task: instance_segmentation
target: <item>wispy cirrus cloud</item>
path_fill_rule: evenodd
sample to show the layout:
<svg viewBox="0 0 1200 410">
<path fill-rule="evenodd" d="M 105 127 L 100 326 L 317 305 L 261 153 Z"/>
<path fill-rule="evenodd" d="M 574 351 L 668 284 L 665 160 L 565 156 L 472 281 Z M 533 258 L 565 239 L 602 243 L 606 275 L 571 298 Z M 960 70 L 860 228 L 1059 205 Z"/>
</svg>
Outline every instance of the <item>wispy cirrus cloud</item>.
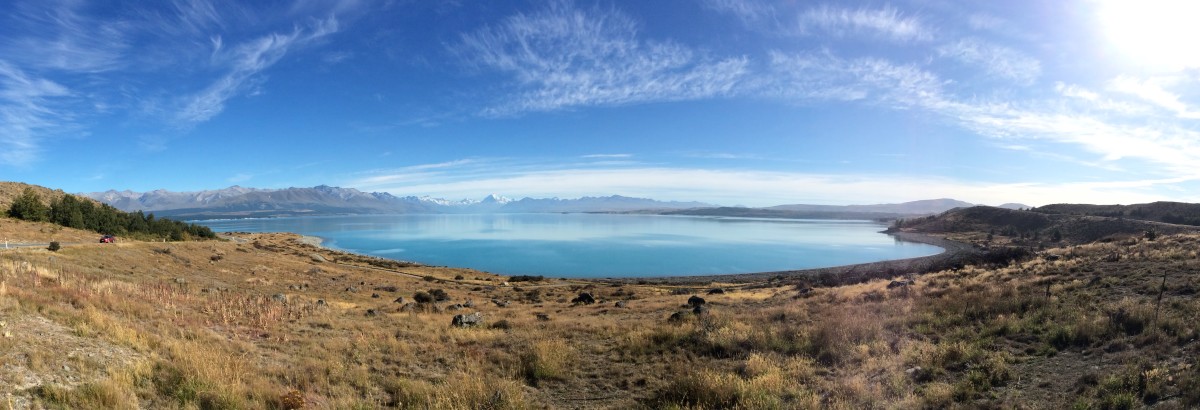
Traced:
<svg viewBox="0 0 1200 410">
<path fill-rule="evenodd" d="M 771 56 L 772 82 L 762 88 L 767 96 L 800 103 L 834 100 L 868 103 L 903 110 L 923 110 L 984 137 L 1006 140 L 1038 140 L 1077 147 L 1099 157 L 1099 162 L 1079 161 L 1099 168 L 1116 169 L 1112 162 L 1123 160 L 1143 161 L 1162 174 L 1200 176 L 1200 133 L 1175 117 L 1185 118 L 1190 111 L 1178 96 L 1142 82 L 1118 85 L 1117 89 L 1137 96 L 1141 103 L 1058 83 L 1054 89 L 1068 99 L 1029 99 L 1025 100 L 961 98 L 946 90 L 947 79 L 914 64 L 899 64 L 880 58 L 842 59 L 827 53 L 797 54 L 774 52 Z M 1147 104 L 1168 109 L 1172 116 L 1152 116 Z"/>
<path fill-rule="evenodd" d="M 129 23 L 118 19 L 102 19 L 84 15 L 81 10 L 86 4 L 74 1 L 57 2 L 14 3 L 6 12 L 7 16 L 3 20 L 7 30 L 13 30 L 13 34 L 0 37 L 0 55 L 6 56 L 10 63 L 31 69 L 89 73 L 105 72 L 124 67 L 127 63 L 123 57 L 130 46 L 129 34 L 134 29 Z"/>
<path fill-rule="evenodd" d="M 795 37 L 806 36 L 855 37 L 874 38 L 898 42 L 918 42 L 932 40 L 934 30 L 915 16 L 904 13 L 892 6 L 850 8 L 825 5 L 806 7 L 808 3 L 789 4 L 756 0 L 707 0 L 705 5 L 714 10 L 737 16 L 748 28 L 766 32 L 773 35 Z"/>
<path fill-rule="evenodd" d="M 866 101 L 899 109 L 920 108 L 942 109 L 954 103 L 948 99 L 943 89 L 945 81 L 935 74 L 912 64 L 898 64 L 882 58 L 864 58 L 844 59 L 828 53 L 787 53 L 775 51 L 770 53 L 770 72 L 761 88 L 761 95 L 799 102 L 818 100 Z"/>
<path fill-rule="evenodd" d="M 860 35 L 875 36 L 900 42 L 913 41 L 926 41 L 932 39 L 932 31 L 917 18 L 903 13 L 893 7 L 851 9 L 823 6 L 801 12 L 798 17 L 795 28 L 797 35 L 810 35 L 820 33 L 843 37 Z"/>
<path fill-rule="evenodd" d="M 653 102 L 691 100 L 732 94 L 749 70 L 747 58 L 712 59 L 685 46 L 667 41 L 642 40 L 638 36 L 638 25 L 629 17 L 616 11 L 598 9 L 578 10 L 569 3 L 556 2 L 541 11 L 514 15 L 495 25 L 463 35 L 453 50 L 476 67 L 497 71 L 509 75 L 515 84 L 510 96 L 482 112 L 488 116 L 509 116 L 527 112 L 552 111 L 590 106 L 609 106 Z"/>
<path fill-rule="evenodd" d="M 238 45 L 228 50 L 224 49 L 219 36 L 213 39 L 213 64 L 227 71 L 202 91 L 186 97 L 182 100 L 182 106 L 176 114 L 175 118 L 185 126 L 209 120 L 223 110 L 227 100 L 245 91 L 246 85 L 252 83 L 256 75 L 277 62 L 291 49 L 308 43 L 337 31 L 339 26 L 335 17 L 317 21 L 305 28 L 296 27 L 291 33 L 284 34 L 272 33 Z"/>
<path fill-rule="evenodd" d="M 58 100 L 70 95 L 70 90 L 62 85 L 44 78 L 35 77 L 0 59 L 0 164 L 15 166 L 27 166 L 35 160 L 40 150 L 40 138 L 45 134 L 68 124 L 72 115 L 53 108 Z"/>
<path fill-rule="evenodd" d="M 982 70 L 987 73 L 1013 82 L 1020 85 L 1031 85 L 1041 74 L 1041 62 L 1025 54 L 1014 49 L 973 38 L 967 38 L 938 47 L 937 51 L 939 55 L 957 60 L 965 64 Z"/>
<path fill-rule="evenodd" d="M 1177 76 L 1153 78 L 1142 80 L 1128 76 L 1119 76 L 1110 81 L 1108 87 L 1114 91 L 1134 96 L 1159 108 L 1164 109 L 1183 119 L 1200 119 L 1200 110 L 1194 109 L 1184 102 L 1179 94 L 1169 91 L 1167 87 L 1188 81 Z"/>
</svg>

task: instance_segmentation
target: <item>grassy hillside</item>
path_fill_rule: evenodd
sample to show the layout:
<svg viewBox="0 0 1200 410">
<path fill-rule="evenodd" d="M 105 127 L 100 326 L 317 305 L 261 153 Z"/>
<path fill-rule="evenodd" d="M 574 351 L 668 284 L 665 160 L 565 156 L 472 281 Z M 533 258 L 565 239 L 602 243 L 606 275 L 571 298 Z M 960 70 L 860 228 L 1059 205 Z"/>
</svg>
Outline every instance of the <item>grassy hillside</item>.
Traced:
<svg viewBox="0 0 1200 410">
<path fill-rule="evenodd" d="M 1160 234 L 1196 232 L 1198 228 L 1133 219 L 1069 214 L 1056 214 L 1037 211 L 1025 211 L 983 206 L 950 210 L 940 215 L 902 220 L 892 228 L 910 232 L 943 234 L 963 242 L 981 244 L 1020 245 L 1036 247 L 1049 247 L 1105 241 L 1144 236 L 1148 230 Z M 987 240 L 989 233 L 993 239 Z"/>
<path fill-rule="evenodd" d="M 291 235 L 241 235 L 224 242 L 86 244 L 51 253 L 40 248 L 0 252 L 0 346 L 0 391 L 14 407 L 85 408 L 292 408 L 301 401 L 306 408 L 564 408 L 866 408 L 1019 407 L 1132 408 L 1155 403 L 1165 409 L 1200 406 L 1200 338 L 1194 318 L 1200 313 L 1196 234 L 1066 247 L 1005 267 L 972 267 L 917 276 L 913 285 L 889 288 L 890 279 L 815 289 L 764 282 L 707 293 L 721 284 L 692 288 L 553 280 L 504 284 L 504 278 L 467 270 L 394 264 L 380 271 L 381 261 L 315 248 Z M 467 329 L 450 326 L 453 314 L 481 311 L 484 323 Z M 694 294 L 708 301 L 699 315 L 685 305 Z M 443 294 L 446 300 L 409 305 L 419 294 Z M 583 291 L 599 300 L 590 306 L 571 303 Z"/>
<path fill-rule="evenodd" d="M 1085 215 L 1124 218 L 1187 225 L 1200 225 L 1200 204 L 1159 201 L 1145 204 L 1121 205 L 1060 204 L 1044 205 L 1033 210 L 1037 212 L 1051 214 Z"/>
<path fill-rule="evenodd" d="M 10 207 L 14 199 L 21 195 L 25 189 L 33 189 L 38 195 L 47 206 L 51 201 L 56 200 L 68 194 L 61 190 L 55 190 L 39 186 L 16 182 L 0 181 L 0 215 Z M 77 198 L 96 204 L 99 203 L 89 198 L 77 196 Z"/>
</svg>

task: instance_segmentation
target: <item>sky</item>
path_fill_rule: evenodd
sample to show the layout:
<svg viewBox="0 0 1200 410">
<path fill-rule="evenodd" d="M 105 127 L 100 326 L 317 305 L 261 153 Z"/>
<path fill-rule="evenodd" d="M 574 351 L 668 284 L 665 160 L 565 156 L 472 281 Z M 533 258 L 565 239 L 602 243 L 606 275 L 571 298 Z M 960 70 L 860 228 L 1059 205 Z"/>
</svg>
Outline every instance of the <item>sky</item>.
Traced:
<svg viewBox="0 0 1200 410">
<path fill-rule="evenodd" d="M 0 178 L 77 192 L 217 189 L 233 185 L 272 188 L 330 185 L 403 195 L 477 199 L 492 193 L 518 198 L 617 195 L 741 205 L 885 203 L 948 197 L 980 204 L 1136 203 L 1160 200 L 1200 202 L 1200 51 L 1193 43 L 1200 35 L 1200 2 L 1153 0 L 976 1 L 924 0 L 883 2 L 748 0 L 566 1 L 156 1 L 8 0 L 0 20 Z"/>
</svg>

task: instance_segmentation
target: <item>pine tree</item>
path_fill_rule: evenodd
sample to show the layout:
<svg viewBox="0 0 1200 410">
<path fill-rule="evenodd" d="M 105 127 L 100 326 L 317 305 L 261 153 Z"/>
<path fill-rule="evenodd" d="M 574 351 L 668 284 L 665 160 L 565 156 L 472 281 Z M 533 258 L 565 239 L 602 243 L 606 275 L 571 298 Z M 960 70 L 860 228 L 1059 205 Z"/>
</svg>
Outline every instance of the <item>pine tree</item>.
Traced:
<svg viewBox="0 0 1200 410">
<path fill-rule="evenodd" d="M 41 222 L 49 221 L 49 208 L 41 202 L 39 195 L 31 188 L 26 188 L 20 196 L 14 200 L 8 211 L 8 215 L 11 217 L 28 221 Z"/>
</svg>

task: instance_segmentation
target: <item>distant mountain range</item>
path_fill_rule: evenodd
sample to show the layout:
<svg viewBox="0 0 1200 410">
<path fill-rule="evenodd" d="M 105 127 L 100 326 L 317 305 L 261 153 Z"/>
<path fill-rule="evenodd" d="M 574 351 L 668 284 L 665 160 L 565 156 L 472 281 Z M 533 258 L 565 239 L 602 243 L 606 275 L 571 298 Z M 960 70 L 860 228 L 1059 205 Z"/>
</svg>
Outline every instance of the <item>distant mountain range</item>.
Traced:
<svg viewBox="0 0 1200 410">
<path fill-rule="evenodd" d="M 388 193 L 360 191 L 356 189 L 322 185 L 309 188 L 263 189 L 234 186 L 225 189 L 190 192 L 177 192 L 158 190 L 143 193 L 128 191 L 111 191 L 81 194 L 125 211 L 143 211 L 180 219 L 201 219 L 353 214 L 424 213 L 555 213 L 562 212 L 641 213 L 722 216 L 845 219 L 883 219 L 935 214 L 954 208 L 969 207 L 975 204 L 951 199 L 923 200 L 896 204 L 852 205 L 843 206 L 794 204 L 763 208 L 723 207 L 700 202 L 663 201 L 621 196 L 585 197 L 574 199 L 544 198 L 525 198 L 516 200 L 493 194 L 479 200 L 453 201 L 439 198 L 408 196 L 399 197 Z M 1006 204 L 1001 206 L 1013 209 L 1028 207 L 1020 204 Z"/>
<path fill-rule="evenodd" d="M 128 191 L 110 191 L 81 194 L 125 211 L 143 211 L 180 219 L 199 219 L 351 214 L 429 213 L 534 213 L 557 212 L 621 212 L 637 210 L 660 210 L 711 207 L 715 205 L 698 202 L 663 201 L 614 195 L 605 197 L 584 197 L 576 199 L 541 198 L 527 198 L 516 200 L 493 194 L 479 200 L 452 201 L 439 198 L 408 196 L 398 197 L 388 193 L 364 192 L 351 188 L 341 188 L 322 185 L 309 188 L 262 189 L 233 186 L 225 189 L 190 192 L 177 192 L 158 190 L 143 193 Z"/>
</svg>

